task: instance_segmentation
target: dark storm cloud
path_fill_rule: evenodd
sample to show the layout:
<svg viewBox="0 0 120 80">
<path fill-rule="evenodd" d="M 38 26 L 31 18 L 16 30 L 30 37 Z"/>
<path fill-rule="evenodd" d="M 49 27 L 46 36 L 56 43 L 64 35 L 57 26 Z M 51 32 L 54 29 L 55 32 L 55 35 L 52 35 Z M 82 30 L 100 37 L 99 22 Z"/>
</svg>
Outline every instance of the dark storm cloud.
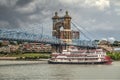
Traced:
<svg viewBox="0 0 120 80">
<path fill-rule="evenodd" d="M 0 22 L 4 22 L 10 23 L 6 26 L 7 25 L 4 26 L 2 23 L 0 25 L 2 25 L 2 26 L 0 26 L 2 28 L 4 27 L 3 26 L 5 27 L 4 28 L 17 28 L 22 26 L 20 25 L 27 27 L 28 27 L 28 24 L 41 23 L 46 23 L 48 21 L 50 22 L 51 21 L 52 23 L 51 18 L 52 17 L 54 12 L 57 11 L 63 7 L 63 3 L 62 5 L 59 1 L 55 0 L 50 0 L 52 1 L 46 0 L 0 0 Z"/>
<path fill-rule="evenodd" d="M 28 4 L 34 0 L 18 0 L 16 4 L 18 6 L 24 6 Z"/>
<path fill-rule="evenodd" d="M 15 11 L 17 5 L 20 5 L 20 4 L 18 4 L 18 3 L 20 3 L 21 1 L 27 1 L 27 3 L 25 4 L 29 3 L 28 0 L 17 0 L 17 2 L 14 0 L 13 1 L 15 1 L 16 3 L 11 5 L 12 2 L 11 2 L 12 0 L 8 0 L 6 1 L 6 0 L 4 1 L 4 0 L 0 1 L 2 3 L 0 4 L 0 21 L 8 22 L 9 24 L 7 26 L 5 26 L 5 28 L 17 28 L 17 27 L 20 27 L 20 24 L 19 24 L 19 19 L 20 21 L 26 21 L 26 16 L 21 14 L 19 12 Z M 3 25 L 1 26 L 0 27 L 3 27 Z M 17 3 L 17 4 L 16 4 Z M 2 24 L 2 23 L 1 23 Z"/>
<path fill-rule="evenodd" d="M 10 27 L 9 26 L 14 28 L 19 26 L 19 24 L 15 21 L 17 21 L 15 17 L 16 15 L 16 13 L 10 8 L 2 6 L 0 6 L 0 21 L 5 21 L 11 24 L 6 27 Z"/>
</svg>

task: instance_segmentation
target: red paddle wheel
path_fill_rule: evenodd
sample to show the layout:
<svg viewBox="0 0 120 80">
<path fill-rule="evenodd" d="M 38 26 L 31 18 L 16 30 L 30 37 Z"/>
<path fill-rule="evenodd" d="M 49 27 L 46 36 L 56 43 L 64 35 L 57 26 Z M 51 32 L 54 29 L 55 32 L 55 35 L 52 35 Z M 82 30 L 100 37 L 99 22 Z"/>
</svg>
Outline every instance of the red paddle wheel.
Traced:
<svg viewBox="0 0 120 80">
<path fill-rule="evenodd" d="M 105 60 L 107 61 L 106 64 L 111 64 L 112 62 L 112 60 L 110 56 L 105 56 Z"/>
</svg>

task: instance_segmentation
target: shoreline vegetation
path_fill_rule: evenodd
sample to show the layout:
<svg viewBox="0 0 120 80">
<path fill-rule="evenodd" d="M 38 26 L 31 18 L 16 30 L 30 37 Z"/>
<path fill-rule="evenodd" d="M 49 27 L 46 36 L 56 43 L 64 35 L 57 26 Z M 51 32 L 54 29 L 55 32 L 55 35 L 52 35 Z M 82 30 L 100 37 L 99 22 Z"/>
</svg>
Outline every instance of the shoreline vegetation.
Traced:
<svg viewBox="0 0 120 80">
<path fill-rule="evenodd" d="M 17 53 L 19 54 L 14 53 L 11 53 L 7 54 L 0 54 L 0 60 L 43 60 L 51 58 L 50 57 L 50 53 Z"/>
<path fill-rule="evenodd" d="M 111 57 L 112 59 L 112 60 L 116 61 L 120 61 L 120 52 L 107 52 L 107 55 Z"/>
<path fill-rule="evenodd" d="M 18 54 L 14 53 L 0 54 L 0 60 L 46 60 L 50 58 L 50 54 L 52 53 L 47 52 L 49 53 L 46 52 L 44 53 L 16 53 Z M 107 55 L 111 57 L 112 59 L 112 60 L 116 61 L 120 61 L 120 52 L 107 52 Z"/>
</svg>

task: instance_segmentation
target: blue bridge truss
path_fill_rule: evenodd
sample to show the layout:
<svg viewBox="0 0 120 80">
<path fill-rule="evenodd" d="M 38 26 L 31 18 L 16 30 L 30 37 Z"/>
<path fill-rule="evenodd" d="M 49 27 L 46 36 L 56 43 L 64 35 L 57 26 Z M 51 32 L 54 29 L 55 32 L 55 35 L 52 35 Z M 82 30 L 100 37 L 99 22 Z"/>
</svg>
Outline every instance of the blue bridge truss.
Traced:
<svg viewBox="0 0 120 80">
<path fill-rule="evenodd" d="M 90 47 L 97 47 L 97 45 L 95 41 L 89 41 L 76 39 L 72 40 L 72 43 L 68 44 L 65 43 L 61 40 L 57 38 L 51 36 L 40 34 L 33 34 L 24 32 L 9 30 L 0 30 L 0 40 L 3 40 L 16 41 L 31 42 L 35 42 L 48 44 L 55 45 L 71 45 L 75 46 Z"/>
</svg>

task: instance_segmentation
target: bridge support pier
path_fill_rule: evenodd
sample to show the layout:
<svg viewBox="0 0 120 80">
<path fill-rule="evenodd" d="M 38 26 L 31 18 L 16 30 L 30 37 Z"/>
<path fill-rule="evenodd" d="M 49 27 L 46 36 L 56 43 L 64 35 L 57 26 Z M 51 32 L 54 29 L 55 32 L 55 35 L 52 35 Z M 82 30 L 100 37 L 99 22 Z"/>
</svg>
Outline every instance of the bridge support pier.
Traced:
<svg viewBox="0 0 120 80">
<path fill-rule="evenodd" d="M 52 47 L 52 52 L 54 52 L 61 53 L 62 51 L 62 46 L 58 44 L 51 45 Z"/>
<path fill-rule="evenodd" d="M 68 49 L 69 46 L 57 44 L 51 45 L 52 47 L 52 52 L 62 53 L 62 51 Z"/>
</svg>

